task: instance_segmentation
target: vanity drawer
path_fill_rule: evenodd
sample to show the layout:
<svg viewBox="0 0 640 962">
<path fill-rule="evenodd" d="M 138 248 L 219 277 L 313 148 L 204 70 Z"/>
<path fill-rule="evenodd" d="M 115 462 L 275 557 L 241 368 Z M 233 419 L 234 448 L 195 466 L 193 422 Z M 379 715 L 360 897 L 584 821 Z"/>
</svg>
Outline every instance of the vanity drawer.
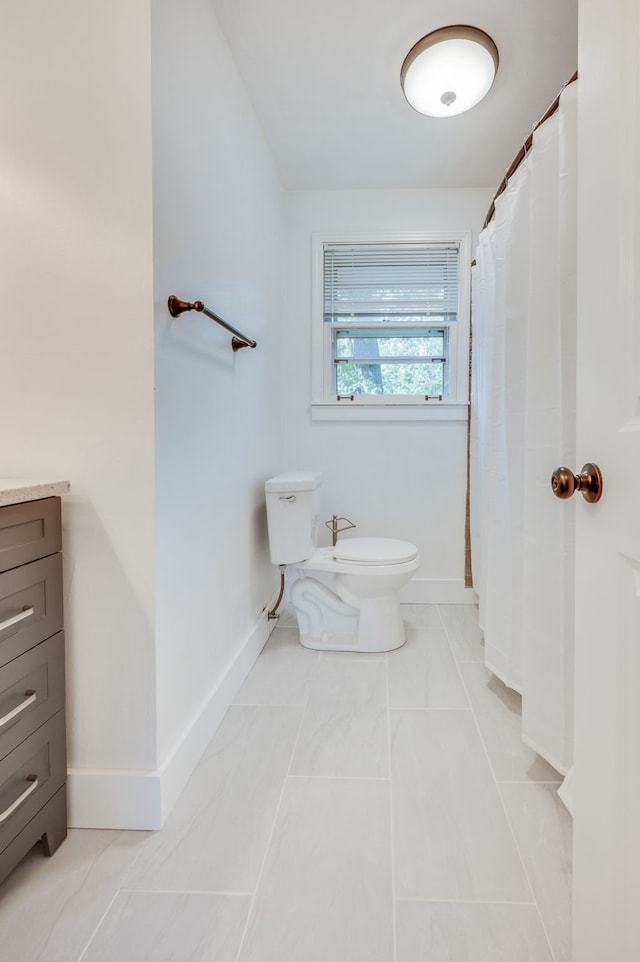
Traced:
<svg viewBox="0 0 640 962">
<path fill-rule="evenodd" d="M 0 852 L 9 845 L 12 840 L 64 783 L 66 779 L 66 756 L 64 711 L 62 710 L 38 729 L 0 762 Z"/>
<path fill-rule="evenodd" d="M 0 667 L 61 629 L 63 624 L 62 585 L 62 564 L 61 555 L 57 554 L 0 574 Z"/>
<path fill-rule="evenodd" d="M 64 651 L 64 634 L 60 632 L 0 668 L 0 760 L 64 706 L 65 692 Z"/>
<path fill-rule="evenodd" d="M 61 550 L 61 524 L 60 497 L 52 497 L 18 504 L 0 507 L 0 572 L 23 565 Z"/>
</svg>

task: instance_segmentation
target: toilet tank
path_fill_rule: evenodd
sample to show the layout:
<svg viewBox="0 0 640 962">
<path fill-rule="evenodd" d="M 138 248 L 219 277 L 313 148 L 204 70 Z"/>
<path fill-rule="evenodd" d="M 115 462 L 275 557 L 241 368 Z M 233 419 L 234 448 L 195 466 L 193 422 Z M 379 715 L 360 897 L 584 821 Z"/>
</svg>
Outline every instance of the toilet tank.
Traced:
<svg viewBox="0 0 640 962">
<path fill-rule="evenodd" d="M 314 549 L 313 528 L 317 513 L 318 489 L 322 482 L 322 474 L 318 472 L 294 472 L 279 475 L 266 481 L 265 487 L 271 563 L 278 565 L 300 562 L 309 559 Z"/>
</svg>

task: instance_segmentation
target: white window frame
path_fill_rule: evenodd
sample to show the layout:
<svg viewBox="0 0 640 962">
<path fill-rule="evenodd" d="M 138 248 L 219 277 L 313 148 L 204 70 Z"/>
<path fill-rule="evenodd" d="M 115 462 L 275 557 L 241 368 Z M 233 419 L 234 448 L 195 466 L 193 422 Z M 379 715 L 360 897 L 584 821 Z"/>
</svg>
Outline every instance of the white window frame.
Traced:
<svg viewBox="0 0 640 962">
<path fill-rule="evenodd" d="M 312 420 L 466 420 L 468 414 L 469 390 L 470 263 L 471 231 L 448 231 L 442 232 L 399 233 L 375 233 L 317 232 L 312 234 Z M 334 378 L 331 344 L 332 326 L 324 321 L 324 245 L 333 244 L 455 243 L 459 246 L 459 311 L 457 321 L 442 324 L 441 320 L 431 326 L 435 328 L 447 327 L 449 332 L 448 361 L 449 392 L 443 399 L 385 395 L 358 395 L 352 400 L 338 400 L 333 392 Z"/>
</svg>

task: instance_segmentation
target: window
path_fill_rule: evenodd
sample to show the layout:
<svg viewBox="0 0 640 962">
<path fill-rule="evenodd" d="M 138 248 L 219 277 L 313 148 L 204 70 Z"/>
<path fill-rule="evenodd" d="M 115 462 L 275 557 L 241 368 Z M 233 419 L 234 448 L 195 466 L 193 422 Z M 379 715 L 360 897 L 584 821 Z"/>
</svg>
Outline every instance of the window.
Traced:
<svg viewBox="0 0 640 962">
<path fill-rule="evenodd" d="M 434 416 L 433 406 L 466 405 L 468 362 L 468 282 L 462 283 L 463 276 L 468 276 L 468 242 L 466 236 L 428 238 L 328 240 L 315 236 L 314 387 L 314 417 L 352 417 L 356 409 L 377 408 L 376 416 L 409 417 Z M 446 412 L 446 417 L 466 416 L 466 410 Z"/>
<path fill-rule="evenodd" d="M 333 329 L 331 358 L 334 368 L 336 395 L 359 394 L 404 396 L 425 395 L 442 397 L 447 393 L 447 329 L 404 327 L 383 332 L 378 328 L 344 328 L 340 326 Z"/>
</svg>

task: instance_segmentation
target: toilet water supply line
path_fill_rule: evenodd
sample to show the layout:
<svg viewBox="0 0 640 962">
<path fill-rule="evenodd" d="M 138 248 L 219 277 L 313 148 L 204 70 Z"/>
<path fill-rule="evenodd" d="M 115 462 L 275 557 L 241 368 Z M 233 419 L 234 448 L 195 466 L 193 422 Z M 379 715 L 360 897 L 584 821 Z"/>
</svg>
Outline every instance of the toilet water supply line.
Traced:
<svg viewBox="0 0 640 962">
<path fill-rule="evenodd" d="M 346 517 L 332 515 L 331 519 L 325 522 L 325 526 L 331 530 L 332 534 L 332 546 L 336 547 L 338 534 L 346 530 L 358 527 Z M 279 618 L 278 609 L 281 603 L 284 593 L 285 587 L 285 575 L 286 565 L 280 565 L 280 572 L 281 578 L 279 594 L 273 608 L 268 611 L 268 620 L 274 620 Z M 337 525 L 340 521 L 347 522 L 342 528 Z"/>
<path fill-rule="evenodd" d="M 285 586 L 285 565 L 280 565 L 280 572 L 281 578 L 279 594 L 273 608 L 268 611 L 268 619 L 270 620 L 279 619 L 280 616 L 277 612 L 283 597 Z"/>
</svg>

